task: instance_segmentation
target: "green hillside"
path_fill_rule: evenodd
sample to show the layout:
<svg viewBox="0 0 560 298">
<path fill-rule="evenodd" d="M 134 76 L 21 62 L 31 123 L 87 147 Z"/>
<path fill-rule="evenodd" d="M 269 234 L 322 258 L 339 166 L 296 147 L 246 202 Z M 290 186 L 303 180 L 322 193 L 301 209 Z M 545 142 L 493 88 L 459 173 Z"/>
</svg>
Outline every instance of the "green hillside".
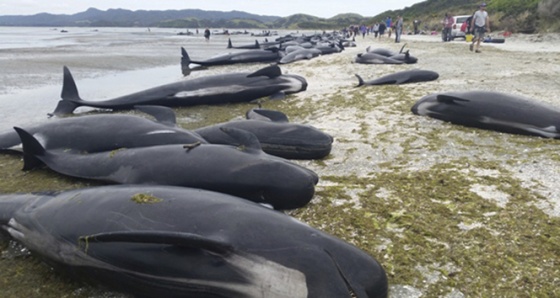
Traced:
<svg viewBox="0 0 560 298">
<path fill-rule="evenodd" d="M 339 29 L 353 25 L 363 24 L 368 25 L 384 20 L 388 15 L 394 18 L 398 15 L 402 15 L 405 21 L 405 27 L 412 28 L 412 20 L 422 20 L 421 28 L 439 31 L 442 26 L 441 21 L 445 13 L 448 12 L 453 15 L 468 15 L 477 10 L 481 0 L 427 0 L 399 10 L 387 11 L 373 17 L 367 17 L 356 14 L 342 14 L 326 19 L 304 14 L 297 14 L 275 20 L 272 24 L 266 24 L 271 28 L 308 29 L 328 30 Z M 492 30 L 505 30 L 517 33 L 555 32 L 560 32 L 560 0 L 487 0 L 487 8 L 492 24 Z"/>
<path fill-rule="evenodd" d="M 560 1 L 556 0 L 489 0 L 487 9 L 492 23 L 491 25 L 493 30 L 506 30 L 514 32 L 530 33 L 541 32 L 556 32 L 560 31 Z M 400 10 L 387 11 L 371 18 L 368 22 L 380 21 L 387 16 L 392 16 L 403 15 L 404 20 L 410 22 L 416 19 L 422 20 L 422 28 L 425 24 L 429 30 L 441 30 L 441 20 L 446 12 L 455 15 L 471 14 L 478 9 L 481 0 L 428 0 Z"/>
<path fill-rule="evenodd" d="M 421 29 L 440 31 L 442 26 L 441 21 L 446 12 L 456 15 L 473 14 L 482 0 L 426 0 L 411 6 L 398 10 L 387 11 L 373 17 L 350 13 L 340 14 L 330 18 L 321 18 L 304 14 L 296 14 L 286 17 L 256 15 L 238 11 L 225 12 L 215 11 L 206 11 L 195 9 L 156 11 L 133 11 L 121 9 L 110 9 L 106 11 L 91 8 L 84 12 L 68 15 L 56 15 L 45 13 L 28 16 L 0 16 L 0 26 L 76 26 L 99 27 L 107 26 L 118 27 L 156 27 L 203 28 L 277 29 L 339 30 L 352 25 L 372 25 L 390 16 L 394 18 L 398 15 L 403 15 L 405 23 L 405 29 L 411 28 L 413 20 L 421 20 Z M 514 32 L 530 33 L 541 32 L 560 32 L 560 0 L 487 0 L 488 5 L 487 9 L 492 23 L 492 30 L 506 30 Z"/>
</svg>

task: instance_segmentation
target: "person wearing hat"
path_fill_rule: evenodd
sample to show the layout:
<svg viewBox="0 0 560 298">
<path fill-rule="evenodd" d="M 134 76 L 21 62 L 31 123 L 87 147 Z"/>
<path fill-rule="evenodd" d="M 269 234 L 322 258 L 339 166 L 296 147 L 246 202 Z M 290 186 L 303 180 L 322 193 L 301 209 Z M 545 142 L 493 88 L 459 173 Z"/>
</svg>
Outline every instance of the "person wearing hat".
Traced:
<svg viewBox="0 0 560 298">
<path fill-rule="evenodd" d="M 476 53 L 480 53 L 480 43 L 484 36 L 485 32 L 490 32 L 490 27 L 489 18 L 488 14 L 486 10 L 486 3 L 483 2 L 480 6 L 478 11 L 475 12 L 471 21 L 471 28 L 473 28 L 474 33 L 474 37 L 469 47 L 472 52 L 476 41 L 476 48 L 474 49 Z"/>
</svg>

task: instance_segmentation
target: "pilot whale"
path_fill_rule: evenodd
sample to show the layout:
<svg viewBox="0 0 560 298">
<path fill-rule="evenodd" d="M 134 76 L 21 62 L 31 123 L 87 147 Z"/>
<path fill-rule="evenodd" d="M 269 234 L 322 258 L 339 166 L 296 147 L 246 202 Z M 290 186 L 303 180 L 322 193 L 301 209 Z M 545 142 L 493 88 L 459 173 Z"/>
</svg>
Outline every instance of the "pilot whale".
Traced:
<svg viewBox="0 0 560 298">
<path fill-rule="evenodd" d="M 60 272 L 125 293 L 141 297 L 178 297 L 307 298 L 339 297 L 380 298 L 387 297 L 388 285 L 385 270 L 373 257 L 347 242 L 311 227 L 287 215 L 230 195 L 197 189 L 165 186 L 116 185 L 73 190 L 58 193 L 10 194 L 0 195 L 0 224 L 11 236 Z"/>
<path fill-rule="evenodd" d="M 207 143 L 203 138 L 194 132 L 176 127 L 176 119 L 173 110 L 167 107 L 159 106 L 134 106 L 135 109 L 146 113 L 156 118 L 156 122 L 140 116 L 125 114 L 96 114 L 48 120 L 37 124 L 23 127 L 26 131 L 35 136 L 45 149 L 53 149 L 72 150 L 83 153 L 92 153 L 127 148 L 144 147 L 157 145 L 178 144 Z M 21 140 L 15 130 L 11 129 L 0 134 L 0 150 L 16 150 L 17 146 L 21 145 Z"/>
<path fill-rule="evenodd" d="M 115 98 L 102 101 L 87 101 L 80 98 L 75 82 L 68 68 L 64 66 L 64 81 L 61 95 L 62 99 L 58 104 L 53 113 L 55 115 L 63 115 L 72 113 L 78 106 L 88 106 L 97 108 L 119 110 L 132 108 L 137 105 L 159 105 L 172 107 L 179 106 L 205 105 L 243 102 L 247 102 L 265 97 L 282 98 L 287 94 L 296 93 L 307 89 L 307 81 L 303 77 L 291 74 L 282 74 L 281 69 L 276 65 L 265 67 L 252 73 L 235 73 L 215 75 L 185 80 L 160 86 Z"/>
<path fill-rule="evenodd" d="M 525 97 L 496 92 L 482 91 L 471 91 L 467 92 L 451 92 L 437 93 L 426 96 L 417 101 L 410 110 L 415 114 L 427 116 L 456 124 L 509 133 L 528 135 L 534 135 L 547 138 L 560 138 L 560 109 Z"/>
<path fill-rule="evenodd" d="M 259 49 L 240 51 L 222 54 L 205 60 L 192 60 L 185 49 L 181 48 L 182 57 L 181 60 L 181 64 L 182 68 L 188 67 L 191 64 L 195 64 L 206 67 L 210 66 L 227 65 L 243 63 L 272 63 L 278 61 L 281 57 L 281 53 L 277 47 L 269 47 L 265 49 Z"/>
<path fill-rule="evenodd" d="M 431 81 L 436 80 L 439 76 L 439 74 L 433 71 L 425 70 L 420 70 L 416 69 L 412 70 L 403 71 L 387 75 L 374 80 L 364 81 L 359 75 L 355 74 L 359 81 L 358 85 L 355 87 L 359 87 L 365 85 L 376 85 L 397 84 L 401 84 L 410 83 Z"/>
<path fill-rule="evenodd" d="M 326 133 L 312 126 L 293 123 L 289 123 L 286 115 L 278 111 L 253 109 L 247 112 L 245 116 L 254 118 L 255 119 L 238 120 L 221 123 L 195 129 L 194 132 L 198 134 L 211 144 L 221 144 L 238 145 L 236 140 L 221 131 L 224 128 L 235 128 L 244 130 L 253 133 L 258 139 L 263 151 L 269 154 L 289 159 L 320 159 L 325 157 L 330 153 L 333 141 L 333 137 Z"/>
<path fill-rule="evenodd" d="M 256 39 L 254 44 L 251 44 L 239 46 L 233 46 L 231 39 L 232 38 L 228 38 L 228 44 L 227 48 L 229 49 L 233 48 L 234 49 L 260 49 L 260 46 L 258 41 Z"/>
<path fill-rule="evenodd" d="M 251 133 L 236 128 L 222 128 L 222 131 L 237 141 L 238 147 L 233 146 L 195 143 L 183 145 L 167 145 L 122 149 L 104 152 L 85 154 L 70 153 L 62 151 L 45 150 L 37 140 L 23 129 L 15 128 L 22 141 L 24 156 L 24 170 L 29 170 L 44 164 L 54 171 L 64 175 L 80 178 L 120 184 L 141 184 L 187 186 L 217 191 L 243 197 L 256 202 L 269 204 L 276 209 L 293 209 L 303 207 L 312 199 L 318 179 L 317 173 L 281 158 L 269 155 L 263 152 L 257 138 Z"/>
</svg>

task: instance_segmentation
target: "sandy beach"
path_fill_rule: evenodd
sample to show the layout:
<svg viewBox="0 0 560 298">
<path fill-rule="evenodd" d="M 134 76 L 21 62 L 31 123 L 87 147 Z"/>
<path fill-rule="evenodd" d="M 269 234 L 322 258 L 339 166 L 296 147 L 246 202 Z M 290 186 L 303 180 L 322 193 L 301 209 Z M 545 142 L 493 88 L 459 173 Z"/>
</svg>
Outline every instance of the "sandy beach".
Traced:
<svg viewBox="0 0 560 298">
<path fill-rule="evenodd" d="M 559 297 L 560 290 L 560 140 L 514 135 L 463 127 L 411 114 L 410 107 L 422 97 L 435 92 L 481 90 L 519 95 L 560 107 L 560 34 L 514 35 L 501 44 L 483 44 L 481 54 L 470 53 L 467 42 L 459 40 L 443 44 L 438 36 L 405 35 L 399 44 L 388 38 L 356 37 L 357 47 L 347 48 L 343 52 L 281 66 L 283 72 L 305 76 L 309 85 L 307 90 L 280 101 L 264 101 L 263 108 L 282 110 L 294 122 L 312 125 L 332 135 L 335 140 L 331 154 L 323 160 L 298 162 L 318 173 L 320 179 L 315 197 L 308 207 L 290 212 L 294 217 L 356 245 L 377 259 L 387 271 L 391 290 L 390 297 Z M 201 36 L 186 40 L 171 31 L 158 32 L 140 32 L 133 36 L 119 33 L 100 35 L 89 32 L 55 46 L 0 49 L 0 102 L 4 103 L 1 129 L 44 121 L 59 100 L 63 65 L 70 66 L 83 99 L 105 99 L 174 81 L 225 72 L 255 70 L 263 66 L 258 64 L 217 67 L 195 72 L 185 79 L 180 72 L 180 46 L 193 48 L 192 57 L 226 52 L 227 36 L 213 36 L 210 42 L 215 47 L 207 47 Z M 0 287 L 10 297 L 121 297 L 116 294 L 92 288 L 55 273 L 8 241 L 1 241 Z M 45 169 L 23 172 L 21 158 L 15 155 L 0 155 L 0 193 L 59 190 L 98 185 L 91 182 L 67 178 Z M 252 104 L 176 108 L 179 125 L 186 129 L 243 117 Z M 424 69 L 439 72 L 437 81 L 396 86 L 366 86 L 358 88 L 355 73 L 368 80 L 406 69 Z M 367 65 L 353 63 L 354 57 L 369 46 L 398 50 L 404 45 L 419 62 L 411 65 Z M 247 44 L 256 38 L 231 36 L 234 43 Z"/>
</svg>

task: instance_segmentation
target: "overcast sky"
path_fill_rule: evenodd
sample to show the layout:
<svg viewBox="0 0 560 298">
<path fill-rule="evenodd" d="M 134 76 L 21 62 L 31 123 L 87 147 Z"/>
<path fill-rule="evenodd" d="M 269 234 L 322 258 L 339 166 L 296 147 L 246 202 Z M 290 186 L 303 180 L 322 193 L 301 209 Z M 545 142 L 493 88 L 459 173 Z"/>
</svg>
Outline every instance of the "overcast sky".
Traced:
<svg viewBox="0 0 560 298">
<path fill-rule="evenodd" d="M 425 0 L 352 0 L 348 1 L 336 0 L 216 0 L 88 0 L 0 0 L 0 15 L 31 15 L 44 12 L 55 14 L 72 14 L 84 11 L 92 7 L 102 10 L 113 8 L 120 8 L 132 10 L 142 10 L 195 9 L 225 11 L 237 10 L 262 15 L 270 15 L 284 17 L 299 13 L 307 14 L 319 17 L 328 18 L 341 13 L 357 13 L 363 16 L 373 16 L 388 10 L 402 9 L 413 4 L 422 2 Z"/>
</svg>

